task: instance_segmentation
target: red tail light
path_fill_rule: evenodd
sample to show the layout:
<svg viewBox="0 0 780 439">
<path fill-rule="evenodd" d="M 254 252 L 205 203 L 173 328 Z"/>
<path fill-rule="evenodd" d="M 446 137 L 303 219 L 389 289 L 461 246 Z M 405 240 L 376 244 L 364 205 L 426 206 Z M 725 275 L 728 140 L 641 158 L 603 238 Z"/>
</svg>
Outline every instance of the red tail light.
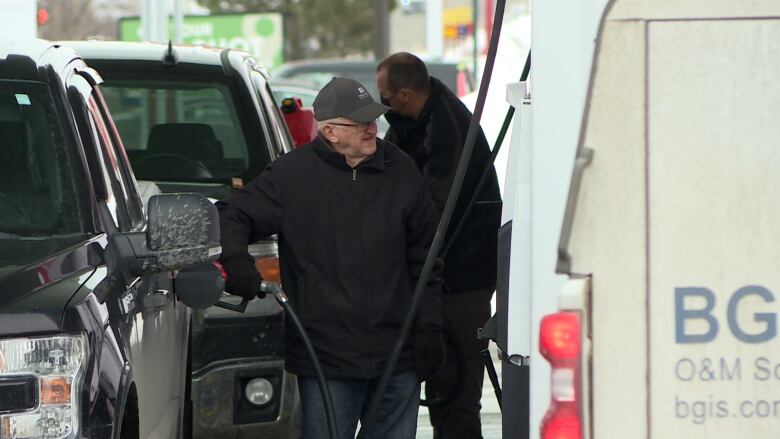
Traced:
<svg viewBox="0 0 780 439">
<path fill-rule="evenodd" d="M 581 429 L 580 417 L 576 409 L 575 404 L 563 403 L 553 403 L 543 421 L 542 428 L 542 439 L 578 439 L 582 438 Z"/>
<path fill-rule="evenodd" d="M 578 313 L 572 312 L 562 312 L 554 314 L 548 315 L 544 317 L 541 324 L 540 339 L 540 352 L 551 364 L 554 367 L 563 363 L 569 363 L 575 360 L 579 357 L 580 344 L 580 319 Z"/>
<path fill-rule="evenodd" d="M 541 323 L 539 347 L 541 353 L 551 366 L 551 404 L 542 422 L 541 433 L 541 439 L 582 439 L 581 404 L 580 392 L 581 378 L 580 362 L 581 358 L 581 334 L 580 315 L 576 312 L 559 312 L 544 317 Z"/>
</svg>

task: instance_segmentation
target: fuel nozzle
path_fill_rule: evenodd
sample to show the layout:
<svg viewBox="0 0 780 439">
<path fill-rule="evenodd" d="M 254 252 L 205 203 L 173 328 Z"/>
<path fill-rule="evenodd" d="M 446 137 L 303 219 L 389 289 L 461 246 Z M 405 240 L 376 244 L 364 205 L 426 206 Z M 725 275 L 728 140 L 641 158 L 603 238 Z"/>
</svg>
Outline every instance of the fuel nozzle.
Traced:
<svg viewBox="0 0 780 439">
<path fill-rule="evenodd" d="M 280 284 L 276 282 L 262 281 L 260 290 L 264 293 L 273 295 L 276 300 L 281 304 L 288 302 L 288 299 L 282 288 Z"/>
<path fill-rule="evenodd" d="M 218 300 L 221 295 L 224 285 L 228 275 L 221 264 L 216 261 L 207 263 L 213 277 L 219 281 L 219 296 L 215 297 L 207 306 L 213 305 L 238 312 L 244 312 L 248 304 L 249 300 L 243 297 L 241 303 L 236 304 L 223 300 Z M 271 294 L 277 301 L 280 305 L 284 306 L 288 302 L 288 298 L 284 292 L 279 282 L 264 281 L 261 282 L 260 291 L 265 294 Z"/>
<path fill-rule="evenodd" d="M 225 309 L 241 313 L 245 312 L 249 302 L 249 300 L 243 296 L 240 303 L 232 303 L 226 300 L 218 300 L 212 305 Z M 217 261 L 212 261 L 208 264 L 212 265 L 212 270 L 216 272 L 221 281 L 220 298 L 224 298 L 222 292 L 228 277 L 228 275 L 222 264 Z"/>
</svg>

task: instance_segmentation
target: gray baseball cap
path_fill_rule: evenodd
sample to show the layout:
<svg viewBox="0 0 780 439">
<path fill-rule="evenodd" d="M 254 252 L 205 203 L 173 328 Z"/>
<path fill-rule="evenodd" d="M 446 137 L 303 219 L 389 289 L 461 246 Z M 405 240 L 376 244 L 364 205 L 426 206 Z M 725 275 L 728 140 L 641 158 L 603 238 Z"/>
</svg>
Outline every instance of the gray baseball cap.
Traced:
<svg viewBox="0 0 780 439">
<path fill-rule="evenodd" d="M 315 119 L 319 121 L 340 117 L 345 117 L 360 123 L 372 122 L 391 108 L 375 102 L 365 87 L 357 81 L 347 78 L 335 77 L 320 90 L 313 103 Z"/>
</svg>

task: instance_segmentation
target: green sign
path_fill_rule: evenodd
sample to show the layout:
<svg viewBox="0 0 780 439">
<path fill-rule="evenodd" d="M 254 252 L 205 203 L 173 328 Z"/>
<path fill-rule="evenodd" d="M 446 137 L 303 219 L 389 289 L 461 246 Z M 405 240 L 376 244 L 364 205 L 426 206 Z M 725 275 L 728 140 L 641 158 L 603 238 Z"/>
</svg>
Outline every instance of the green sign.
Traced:
<svg viewBox="0 0 780 439">
<path fill-rule="evenodd" d="M 210 46 L 241 49 L 254 55 L 263 67 L 270 69 L 284 62 L 283 49 L 283 23 L 281 13 L 262 13 L 260 14 L 235 14 L 200 16 L 185 16 L 183 20 L 182 33 L 182 41 L 186 44 L 201 44 Z M 119 25 L 119 39 L 123 41 L 142 41 L 140 18 L 134 17 L 120 18 Z M 173 24 L 169 21 L 169 35 L 173 35 Z"/>
</svg>

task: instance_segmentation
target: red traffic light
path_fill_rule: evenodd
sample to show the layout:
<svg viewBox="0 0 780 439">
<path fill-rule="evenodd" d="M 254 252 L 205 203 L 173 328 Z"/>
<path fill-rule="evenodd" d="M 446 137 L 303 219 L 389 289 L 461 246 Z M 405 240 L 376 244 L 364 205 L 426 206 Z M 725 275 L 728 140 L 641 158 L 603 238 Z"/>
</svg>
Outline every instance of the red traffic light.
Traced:
<svg viewBox="0 0 780 439">
<path fill-rule="evenodd" d="M 49 20 L 49 15 L 48 11 L 44 8 L 39 8 L 37 12 L 37 24 L 40 25 L 45 25 Z"/>
</svg>

